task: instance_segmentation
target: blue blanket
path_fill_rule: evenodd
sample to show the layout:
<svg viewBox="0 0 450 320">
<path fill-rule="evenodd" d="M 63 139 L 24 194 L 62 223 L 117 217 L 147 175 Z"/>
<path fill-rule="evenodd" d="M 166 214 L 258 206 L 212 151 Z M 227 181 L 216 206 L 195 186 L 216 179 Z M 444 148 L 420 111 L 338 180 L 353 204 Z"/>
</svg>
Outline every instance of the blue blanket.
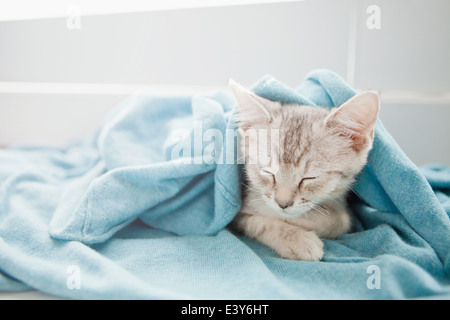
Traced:
<svg viewBox="0 0 450 320">
<path fill-rule="evenodd" d="M 263 245 L 235 234 L 226 227 L 241 207 L 239 166 L 216 160 L 235 157 L 232 141 L 196 135 L 211 129 L 224 135 L 232 127 L 229 120 L 236 102 L 228 93 L 217 92 L 209 95 L 191 96 L 161 96 L 143 93 L 129 98 L 112 112 L 98 135 L 62 149 L 40 148 L 14 148 L 0 151 L 0 291 L 19 291 L 33 289 L 68 298 L 136 299 L 257 299 L 261 298 L 280 299 L 377 299 L 447 297 L 450 293 L 450 168 L 439 166 L 418 169 L 404 154 L 379 121 L 377 125 L 375 142 L 366 167 L 353 188 L 356 194 L 351 201 L 355 225 L 354 231 L 334 241 L 325 241 L 325 261 L 317 263 L 284 260 Z M 265 77 L 252 88 L 256 93 L 266 98 L 285 102 L 330 107 L 338 106 L 356 94 L 340 77 L 327 70 L 312 72 L 298 88 L 291 89 L 270 76 Z M 199 147 L 195 142 L 201 139 L 204 143 Z"/>
</svg>

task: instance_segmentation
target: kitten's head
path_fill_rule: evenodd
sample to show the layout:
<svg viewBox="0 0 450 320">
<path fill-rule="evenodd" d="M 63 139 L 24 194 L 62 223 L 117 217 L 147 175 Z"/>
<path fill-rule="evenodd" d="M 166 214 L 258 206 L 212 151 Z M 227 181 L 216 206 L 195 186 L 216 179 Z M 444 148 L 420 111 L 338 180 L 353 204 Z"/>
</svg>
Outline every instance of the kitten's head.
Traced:
<svg viewBox="0 0 450 320">
<path fill-rule="evenodd" d="M 236 117 L 241 131 L 241 150 L 246 157 L 245 169 L 250 189 L 257 193 L 265 203 L 283 218 L 297 217 L 326 201 L 340 197 L 348 191 L 356 176 L 366 164 L 368 154 L 373 145 L 374 129 L 380 109 L 379 95 L 375 92 L 365 92 L 356 96 L 338 108 L 328 110 L 324 108 L 294 105 L 283 105 L 282 103 L 268 100 L 254 94 L 231 80 L 230 85 L 237 99 L 239 107 Z M 261 139 L 268 136 L 268 148 L 261 148 Z"/>
</svg>

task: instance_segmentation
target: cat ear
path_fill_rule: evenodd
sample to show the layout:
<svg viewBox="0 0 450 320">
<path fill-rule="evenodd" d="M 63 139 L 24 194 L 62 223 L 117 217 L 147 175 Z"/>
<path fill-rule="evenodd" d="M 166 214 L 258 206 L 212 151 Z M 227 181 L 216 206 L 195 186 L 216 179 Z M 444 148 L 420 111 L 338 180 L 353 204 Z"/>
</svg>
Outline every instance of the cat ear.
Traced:
<svg viewBox="0 0 450 320">
<path fill-rule="evenodd" d="M 373 91 L 367 91 L 357 95 L 332 112 L 327 119 L 327 126 L 336 130 L 342 136 L 349 137 L 352 141 L 352 146 L 355 151 L 360 151 L 370 146 L 373 141 L 375 126 L 378 118 L 380 107 L 380 98 L 378 93 Z"/>
<path fill-rule="evenodd" d="M 266 124 L 272 122 L 272 117 L 269 111 L 268 100 L 261 97 L 248 90 L 233 80 L 229 80 L 229 85 L 233 92 L 237 100 L 238 104 L 238 113 L 236 117 L 240 127 L 245 130 L 255 125 L 262 124 Z"/>
</svg>

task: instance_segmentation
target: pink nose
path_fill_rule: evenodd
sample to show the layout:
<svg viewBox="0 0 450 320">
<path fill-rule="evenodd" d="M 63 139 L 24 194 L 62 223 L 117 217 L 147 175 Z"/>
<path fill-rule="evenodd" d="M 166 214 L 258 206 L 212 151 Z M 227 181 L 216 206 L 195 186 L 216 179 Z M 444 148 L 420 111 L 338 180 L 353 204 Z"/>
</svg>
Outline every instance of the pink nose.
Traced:
<svg viewBox="0 0 450 320">
<path fill-rule="evenodd" d="M 293 205 L 293 201 L 291 200 L 286 201 L 282 201 L 276 198 L 275 197 L 275 202 L 278 204 L 281 209 L 285 209 Z"/>
</svg>

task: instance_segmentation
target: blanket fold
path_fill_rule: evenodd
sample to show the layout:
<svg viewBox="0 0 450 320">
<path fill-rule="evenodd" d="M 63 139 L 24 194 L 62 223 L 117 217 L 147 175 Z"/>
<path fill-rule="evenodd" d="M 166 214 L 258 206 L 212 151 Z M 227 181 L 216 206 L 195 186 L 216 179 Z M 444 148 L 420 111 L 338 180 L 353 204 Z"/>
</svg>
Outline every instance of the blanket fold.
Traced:
<svg viewBox="0 0 450 320">
<path fill-rule="evenodd" d="M 389 299 L 445 296 L 450 294 L 450 168 L 433 164 L 420 170 L 407 158 L 379 120 L 376 129 L 374 147 L 369 156 L 369 163 L 359 176 L 350 205 L 354 213 L 355 230 L 335 241 L 325 241 L 324 263 L 290 261 L 279 258 L 267 247 L 233 233 L 226 228 L 240 209 L 240 169 L 237 156 L 235 130 L 231 118 L 236 103 L 230 94 L 223 92 L 192 96 L 163 96 L 145 92 L 126 99 L 110 114 L 97 135 L 61 149 L 43 148 L 13 148 L 0 151 L 0 292 L 33 289 L 68 298 L 137 299 L 256 299 L 260 298 L 283 299 L 355 299 Z M 355 91 L 332 71 L 318 70 L 311 73 L 299 87 L 292 89 L 268 75 L 252 87 L 253 91 L 268 99 L 327 108 L 337 107 L 355 95 Z M 382 286 L 372 286 L 376 276 Z"/>
</svg>

